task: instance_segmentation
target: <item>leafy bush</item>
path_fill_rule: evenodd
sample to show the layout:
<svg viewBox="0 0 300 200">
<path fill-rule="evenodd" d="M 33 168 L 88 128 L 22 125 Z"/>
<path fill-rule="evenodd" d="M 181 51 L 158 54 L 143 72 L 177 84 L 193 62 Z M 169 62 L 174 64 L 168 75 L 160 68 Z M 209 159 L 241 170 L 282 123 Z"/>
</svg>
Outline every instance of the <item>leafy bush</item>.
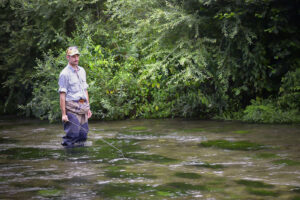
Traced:
<svg viewBox="0 0 300 200">
<path fill-rule="evenodd" d="M 280 89 L 280 93 L 281 95 L 279 98 L 279 102 L 280 106 L 284 109 L 300 109 L 300 68 L 298 68 L 294 71 L 289 71 L 282 79 L 282 84 Z"/>
<path fill-rule="evenodd" d="M 0 90 L 5 98 L 3 108 L 9 113 L 9 104 L 14 106 L 21 103 L 26 113 L 45 119 L 54 120 L 60 117 L 58 88 L 57 81 L 59 73 L 66 64 L 64 49 L 68 45 L 78 45 L 81 50 L 80 65 L 86 69 L 89 86 L 90 101 L 94 118 L 103 119 L 191 117 L 232 119 L 241 118 L 245 121 L 264 123 L 284 123 L 298 120 L 300 107 L 299 98 L 300 84 L 299 55 L 298 35 L 299 29 L 297 18 L 298 14 L 298 1 L 284 4 L 277 0 L 269 1 L 164 1 L 155 0 L 149 1 L 122 0 L 110 1 L 84 1 L 74 0 L 75 6 L 69 6 L 71 1 L 37 1 L 27 2 L 18 0 L 16 1 L 5 1 L 0 7 L 4 18 L 2 26 L 6 31 L 0 33 L 4 54 L 0 56 L 5 62 L 0 64 L 3 85 L 5 90 Z M 266 100 L 252 100 L 258 96 Z M 40 52 L 47 52 L 42 58 Z"/>
<path fill-rule="evenodd" d="M 47 54 L 44 54 L 44 61 L 40 60 L 37 61 L 37 66 L 34 68 L 36 72 L 32 74 L 31 78 L 34 83 L 33 86 L 33 97 L 29 103 L 25 106 L 20 106 L 21 109 L 26 110 L 27 115 L 32 115 L 41 119 L 46 119 L 50 121 L 54 121 L 58 119 L 61 115 L 59 99 L 58 86 L 58 79 L 60 71 L 66 66 L 65 51 L 62 52 L 59 57 L 55 57 L 51 51 Z"/>
<path fill-rule="evenodd" d="M 247 106 L 245 110 L 244 111 L 244 115 L 241 120 L 248 122 L 263 123 L 283 123 L 300 122 L 300 116 L 298 110 L 281 110 L 276 104 L 276 100 L 275 102 L 270 100 L 251 100 L 251 105 Z"/>
<path fill-rule="evenodd" d="M 300 70 L 299 68 L 294 71 L 289 71 L 282 79 L 282 84 L 280 90 L 280 95 L 277 99 L 267 100 L 261 100 L 251 101 L 251 105 L 247 106 L 244 112 L 243 120 L 251 122 L 268 123 L 295 123 L 300 122 L 300 110 L 299 112 L 300 104 Z"/>
</svg>

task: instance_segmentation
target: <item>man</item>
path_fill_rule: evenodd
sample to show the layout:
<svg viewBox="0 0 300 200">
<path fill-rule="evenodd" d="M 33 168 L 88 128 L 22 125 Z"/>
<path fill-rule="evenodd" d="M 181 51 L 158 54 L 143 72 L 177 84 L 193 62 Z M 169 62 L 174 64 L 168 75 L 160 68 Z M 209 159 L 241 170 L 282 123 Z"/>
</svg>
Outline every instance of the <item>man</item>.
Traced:
<svg viewBox="0 0 300 200">
<path fill-rule="evenodd" d="M 74 46 L 67 48 L 66 57 L 68 61 L 68 65 L 61 71 L 58 82 L 59 86 L 60 100 L 60 106 L 62 114 L 62 120 L 64 123 L 64 130 L 66 134 L 63 138 L 62 145 L 68 147 L 73 147 L 77 145 L 82 145 L 86 141 L 88 132 L 88 120 L 92 115 L 89 104 L 89 98 L 87 89 L 88 85 L 86 82 L 86 73 L 84 69 L 78 65 L 80 54 L 78 48 Z"/>
</svg>

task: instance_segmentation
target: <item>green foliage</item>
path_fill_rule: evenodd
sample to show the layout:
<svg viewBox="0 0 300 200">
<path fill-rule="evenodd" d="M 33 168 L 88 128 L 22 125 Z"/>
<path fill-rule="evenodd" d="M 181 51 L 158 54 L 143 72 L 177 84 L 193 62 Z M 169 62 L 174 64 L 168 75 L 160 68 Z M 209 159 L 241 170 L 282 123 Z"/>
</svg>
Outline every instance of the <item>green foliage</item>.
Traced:
<svg viewBox="0 0 300 200">
<path fill-rule="evenodd" d="M 277 105 L 273 101 L 267 100 L 261 100 L 259 99 L 255 101 L 251 101 L 252 104 L 246 107 L 242 120 L 249 122 L 262 123 L 284 123 L 299 122 L 300 118 L 299 111 L 294 109 L 283 110 Z"/>
<path fill-rule="evenodd" d="M 32 115 L 41 119 L 46 119 L 50 121 L 54 121 L 58 119 L 61 115 L 59 99 L 58 86 L 58 77 L 60 72 L 65 66 L 65 61 L 64 52 L 61 53 L 60 57 L 54 57 L 50 51 L 48 55 L 45 54 L 44 57 L 45 63 L 40 60 L 37 61 L 37 65 L 35 68 L 35 73 L 31 77 L 34 83 L 33 86 L 33 97 L 31 101 L 25 106 L 20 106 L 21 110 L 26 110 L 28 116 Z"/>
<path fill-rule="evenodd" d="M 64 51 L 68 45 L 76 45 L 80 47 L 81 53 L 80 65 L 86 69 L 88 77 L 90 99 L 94 119 L 159 118 L 173 117 L 198 118 L 241 119 L 248 122 L 273 123 L 299 122 L 300 98 L 299 67 L 300 59 L 298 55 L 300 46 L 298 37 L 299 29 L 297 18 L 298 14 L 299 1 L 284 3 L 278 0 L 266 1 L 199 1 L 173 0 L 163 1 L 157 0 L 149 1 L 143 0 L 71 1 L 33 1 L 18 0 L 14 1 L 2 1 L 0 5 L 1 30 L 0 65 L 1 74 L 0 79 L 3 87 L 0 107 L 2 113 L 16 112 L 19 104 L 25 114 L 56 121 L 60 114 L 58 102 L 57 85 L 58 74 L 65 64 Z"/>
<path fill-rule="evenodd" d="M 282 79 L 282 84 L 280 90 L 279 105 L 283 108 L 297 109 L 300 108 L 300 100 L 299 102 L 300 96 L 300 68 L 298 68 L 294 71 L 289 71 Z"/>
<path fill-rule="evenodd" d="M 250 100 L 257 95 L 263 96 L 278 92 L 279 88 L 278 81 L 285 73 L 287 69 L 293 69 L 298 61 L 295 51 L 298 40 L 294 38 L 296 34 L 296 25 L 293 19 L 297 12 L 292 5 L 286 6 L 269 1 L 260 2 L 252 1 L 243 2 L 239 1 L 220 2 L 210 1 L 199 2 L 191 1 L 169 1 L 165 2 L 155 1 L 150 2 L 144 1 L 138 1 L 108 1 L 108 8 L 113 14 L 113 20 L 118 19 L 125 25 L 120 33 L 132 37 L 132 43 L 140 50 L 140 55 L 145 60 L 146 68 L 141 77 L 157 80 L 164 91 L 170 91 L 173 95 L 161 91 L 160 100 L 166 101 L 165 105 L 172 109 L 171 115 L 184 117 L 207 116 L 219 114 L 237 111 L 248 105 Z M 288 39 L 294 42 L 287 45 L 284 41 Z M 289 28 L 287 25 L 287 21 L 291 21 Z M 278 41 L 282 41 L 281 46 L 278 46 Z"/>
<path fill-rule="evenodd" d="M 55 1 L 49 1 L 39 0 L 35 1 L 17 0 L 11 1 L 5 0 L 0 2 L 0 13 L 1 29 L 0 36 L 1 40 L 0 53 L 0 69 L 1 73 L 0 78 L 2 88 L 0 93 L 3 98 L 4 104 L 4 113 L 15 113 L 19 104 L 26 104 L 32 98 L 32 85 L 35 84 L 31 78 L 33 73 L 35 73 L 34 68 L 37 59 L 42 59 L 43 52 L 48 52 L 50 48 L 56 56 L 61 47 L 65 49 L 68 44 L 68 40 L 77 28 L 77 21 L 81 21 L 87 16 L 94 16 L 91 6 L 98 10 L 102 3 L 98 0 L 90 1 L 81 1 L 77 0 L 71 1 L 67 0 Z"/>
<path fill-rule="evenodd" d="M 135 45 L 138 49 L 141 49 L 140 54 L 144 61 L 145 65 L 139 81 L 145 85 L 152 86 L 153 90 L 148 91 L 151 93 L 153 104 L 147 105 L 141 108 L 146 111 L 144 117 L 148 117 L 147 112 L 154 112 L 158 113 L 153 117 L 195 117 L 204 116 L 219 109 L 223 109 L 224 105 L 217 104 L 222 100 L 222 87 L 211 90 L 209 80 L 215 81 L 212 73 L 218 73 L 213 64 L 209 50 L 215 51 L 210 46 L 215 44 L 215 38 L 210 37 L 209 32 L 205 33 L 203 37 L 199 37 L 199 23 L 203 25 L 209 23 L 210 19 L 205 16 L 200 17 L 195 14 L 191 14 L 185 11 L 181 6 L 171 2 L 162 3 L 158 1 L 154 1 L 150 3 L 146 1 L 127 1 L 123 3 L 113 2 L 109 7 L 114 13 L 114 18 L 117 18 L 127 25 L 122 33 L 129 34 L 132 38 Z M 219 60 L 219 56 L 214 56 L 214 59 Z M 125 10 L 131 9 L 129 14 Z M 130 24 L 129 22 L 135 22 Z"/>
</svg>

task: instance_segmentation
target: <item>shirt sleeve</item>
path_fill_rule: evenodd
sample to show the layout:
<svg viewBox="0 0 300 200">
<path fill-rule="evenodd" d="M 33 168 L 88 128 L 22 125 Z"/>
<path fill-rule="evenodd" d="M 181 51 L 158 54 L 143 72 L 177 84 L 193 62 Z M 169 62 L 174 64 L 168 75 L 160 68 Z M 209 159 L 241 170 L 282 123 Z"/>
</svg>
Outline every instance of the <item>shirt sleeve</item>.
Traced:
<svg viewBox="0 0 300 200">
<path fill-rule="evenodd" d="M 84 83 L 84 90 L 88 90 L 86 89 L 90 86 L 85 82 Z"/>
<path fill-rule="evenodd" d="M 68 93 L 66 92 L 68 92 L 67 87 L 68 89 L 68 80 L 65 74 L 61 73 L 59 77 L 59 81 L 58 82 L 59 86 L 59 90 L 57 91 L 62 92 Z"/>
</svg>

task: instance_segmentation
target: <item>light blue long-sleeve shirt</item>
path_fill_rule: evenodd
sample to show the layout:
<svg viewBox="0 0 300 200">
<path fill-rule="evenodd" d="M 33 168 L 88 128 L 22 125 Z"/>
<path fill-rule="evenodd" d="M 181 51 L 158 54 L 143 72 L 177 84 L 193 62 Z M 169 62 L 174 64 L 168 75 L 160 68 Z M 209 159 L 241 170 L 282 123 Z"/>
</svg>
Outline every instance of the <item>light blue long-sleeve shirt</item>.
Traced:
<svg viewBox="0 0 300 200">
<path fill-rule="evenodd" d="M 83 67 L 78 66 L 78 71 L 76 71 L 73 67 L 68 64 L 62 71 L 60 74 L 58 83 L 59 85 L 59 92 L 65 92 L 66 94 L 66 101 L 72 101 L 82 99 L 87 99 L 86 95 L 86 91 L 88 87 L 88 85 L 86 81 L 86 73 Z"/>
</svg>

